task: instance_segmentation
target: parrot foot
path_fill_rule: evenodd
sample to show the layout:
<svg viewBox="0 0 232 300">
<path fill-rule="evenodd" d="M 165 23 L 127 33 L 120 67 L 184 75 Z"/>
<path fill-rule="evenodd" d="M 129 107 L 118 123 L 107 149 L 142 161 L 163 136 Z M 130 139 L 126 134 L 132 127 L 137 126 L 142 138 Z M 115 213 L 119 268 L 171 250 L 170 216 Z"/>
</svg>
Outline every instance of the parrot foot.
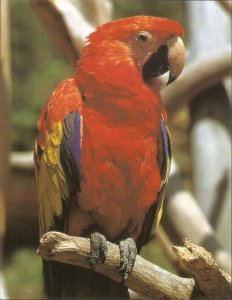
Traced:
<svg viewBox="0 0 232 300">
<path fill-rule="evenodd" d="M 122 277 L 122 283 L 123 283 L 131 272 L 132 272 L 136 257 L 137 253 L 137 247 L 135 242 L 134 239 L 130 238 L 126 238 L 128 239 L 121 241 L 119 245 L 120 251 L 120 267 L 119 272 L 121 273 Z"/>
<path fill-rule="evenodd" d="M 90 252 L 89 263 L 92 269 L 94 269 L 98 261 L 99 261 L 102 263 L 104 263 L 106 258 L 107 252 L 107 242 L 105 236 L 97 232 L 95 232 L 90 235 Z"/>
</svg>

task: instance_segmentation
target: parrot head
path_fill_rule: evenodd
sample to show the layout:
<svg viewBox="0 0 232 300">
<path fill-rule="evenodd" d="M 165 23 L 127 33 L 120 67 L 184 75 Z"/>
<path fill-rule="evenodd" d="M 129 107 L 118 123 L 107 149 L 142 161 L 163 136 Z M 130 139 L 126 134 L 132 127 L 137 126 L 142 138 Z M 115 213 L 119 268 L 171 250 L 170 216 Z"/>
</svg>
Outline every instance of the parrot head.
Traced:
<svg viewBox="0 0 232 300">
<path fill-rule="evenodd" d="M 105 57 L 105 66 L 109 60 L 112 65 L 121 63 L 135 66 L 144 82 L 149 84 L 150 80 L 160 76 L 169 71 L 169 77 L 168 84 L 174 81 L 181 73 L 184 66 L 185 56 L 185 50 L 184 45 L 180 37 L 183 35 L 183 28 L 176 22 L 168 19 L 149 16 L 134 16 L 109 22 L 98 27 L 96 31 L 91 34 L 88 38 L 88 44 L 84 52 L 89 57 L 92 55 L 99 58 L 94 62 L 103 66 Z M 103 55 L 103 60 L 99 57 Z"/>
</svg>

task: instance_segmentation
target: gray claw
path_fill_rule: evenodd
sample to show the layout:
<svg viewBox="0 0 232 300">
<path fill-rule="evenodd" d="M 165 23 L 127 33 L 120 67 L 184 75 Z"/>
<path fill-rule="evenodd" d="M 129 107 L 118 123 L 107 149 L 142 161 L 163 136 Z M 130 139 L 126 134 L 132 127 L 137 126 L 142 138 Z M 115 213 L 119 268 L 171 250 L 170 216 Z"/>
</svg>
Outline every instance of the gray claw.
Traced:
<svg viewBox="0 0 232 300">
<path fill-rule="evenodd" d="M 94 269 L 94 268 L 98 261 L 99 261 L 102 263 L 104 263 L 107 255 L 107 242 L 105 236 L 97 232 L 95 232 L 90 235 L 90 252 L 89 263 L 92 269 Z"/>
<path fill-rule="evenodd" d="M 122 277 L 122 281 L 123 283 L 131 272 L 132 272 L 136 257 L 137 253 L 137 249 L 135 241 L 131 238 L 127 238 L 126 240 L 121 241 L 119 245 L 120 251 L 120 267 L 119 272 L 121 273 Z"/>
</svg>

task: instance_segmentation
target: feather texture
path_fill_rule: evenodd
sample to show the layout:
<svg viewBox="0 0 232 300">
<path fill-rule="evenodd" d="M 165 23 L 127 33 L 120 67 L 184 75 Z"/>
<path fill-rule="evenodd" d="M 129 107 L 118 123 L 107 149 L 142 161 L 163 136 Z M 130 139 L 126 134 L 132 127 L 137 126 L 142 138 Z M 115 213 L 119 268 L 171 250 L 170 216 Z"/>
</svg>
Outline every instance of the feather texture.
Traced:
<svg viewBox="0 0 232 300">
<path fill-rule="evenodd" d="M 162 155 L 161 170 L 160 168 L 161 176 L 161 180 L 162 178 L 160 189 L 157 198 L 151 206 L 145 216 L 143 225 L 142 230 L 137 242 L 139 252 L 142 247 L 145 244 L 149 241 L 150 234 L 158 225 L 160 221 L 162 215 L 163 209 L 163 204 L 165 193 L 166 186 L 170 169 L 171 161 L 171 145 L 169 132 L 164 118 L 161 118 L 160 123 L 160 131 L 161 135 L 162 147 L 161 153 L 165 153 Z"/>
<path fill-rule="evenodd" d="M 171 149 L 171 145 L 169 132 L 166 124 L 164 119 L 162 118 L 161 117 L 160 126 L 161 134 L 163 146 L 164 159 L 163 164 L 161 170 L 161 174 L 162 178 L 161 187 L 158 195 L 157 204 L 153 227 L 155 229 L 159 223 L 162 215 L 163 209 L 163 202 L 165 193 L 166 185 L 168 181 L 168 176 L 170 171 L 172 154 Z"/>
<path fill-rule="evenodd" d="M 171 146 L 166 121 L 166 114 L 162 105 L 160 92 L 155 77 L 169 68 L 168 49 L 157 56 L 160 47 L 168 48 L 168 43 L 171 39 L 183 34 L 183 29 L 177 22 L 162 18 L 139 16 L 115 21 L 101 26 L 88 37 L 88 42 L 78 63 L 77 71 L 74 77 L 66 79 L 59 84 L 42 110 L 38 123 L 39 134 L 36 140 L 34 156 L 39 200 L 41 234 L 53 229 L 65 232 L 71 235 L 89 236 L 90 232 L 97 231 L 105 235 L 108 240 L 115 242 L 129 237 L 135 239 L 139 251 L 144 244 L 148 242 L 152 226 L 156 227 L 161 219 L 164 195 L 171 163 Z M 110 295 L 115 297 L 128 296 L 126 289 L 107 279 L 80 268 L 67 266 L 53 262 L 44 262 L 44 274 L 46 290 L 49 297 L 83 298 L 93 294 L 106 297 Z M 143 67 L 146 63 L 147 71 L 144 79 Z M 150 78 L 154 84 L 152 88 L 149 82 Z"/>
<path fill-rule="evenodd" d="M 82 128 L 81 123 L 81 97 L 73 79 L 66 79 L 57 87 L 52 96 L 48 101 L 42 111 L 40 118 L 38 122 L 39 134 L 35 144 L 34 158 L 35 162 L 40 216 L 40 233 L 42 234 L 55 227 L 55 221 L 64 218 L 65 207 L 70 203 L 72 195 L 78 190 L 79 184 L 78 176 L 80 164 L 81 132 Z M 72 114 L 75 120 L 73 124 L 69 124 Z M 72 171 L 67 170 L 72 169 Z"/>
</svg>

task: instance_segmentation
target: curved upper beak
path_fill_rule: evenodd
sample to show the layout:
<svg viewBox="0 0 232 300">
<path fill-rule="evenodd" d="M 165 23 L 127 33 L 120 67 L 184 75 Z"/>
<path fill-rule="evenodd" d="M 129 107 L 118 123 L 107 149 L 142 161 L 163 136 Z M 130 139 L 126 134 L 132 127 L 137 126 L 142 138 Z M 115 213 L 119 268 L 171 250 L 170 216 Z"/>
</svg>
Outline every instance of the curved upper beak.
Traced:
<svg viewBox="0 0 232 300">
<path fill-rule="evenodd" d="M 182 39 L 178 37 L 172 37 L 172 38 L 168 40 L 166 44 L 168 48 L 168 66 L 170 71 L 168 80 L 167 85 L 173 82 L 181 73 L 183 69 L 185 61 L 185 48 Z"/>
</svg>

